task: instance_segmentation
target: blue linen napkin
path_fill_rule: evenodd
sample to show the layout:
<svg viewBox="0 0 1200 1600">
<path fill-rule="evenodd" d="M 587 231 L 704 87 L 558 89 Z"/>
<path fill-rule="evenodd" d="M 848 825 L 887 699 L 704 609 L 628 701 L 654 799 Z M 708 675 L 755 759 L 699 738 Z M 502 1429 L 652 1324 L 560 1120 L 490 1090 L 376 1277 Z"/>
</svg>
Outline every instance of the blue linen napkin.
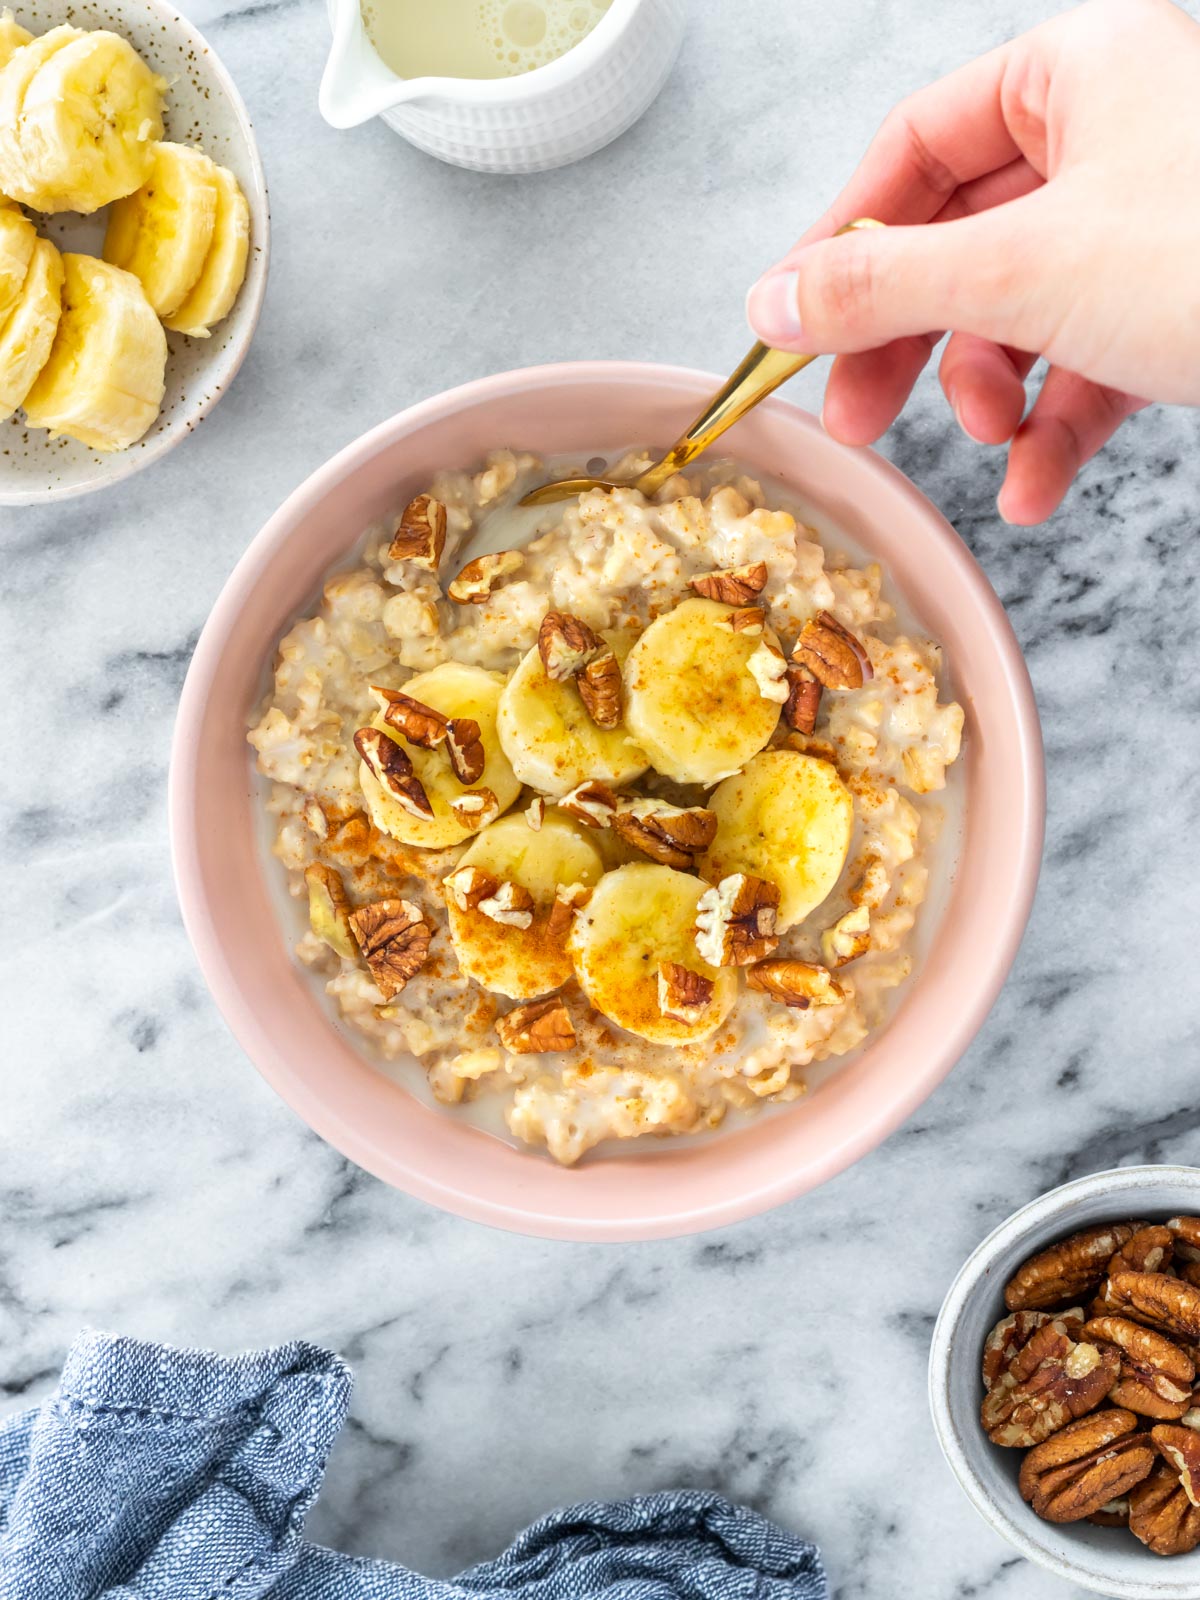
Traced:
<svg viewBox="0 0 1200 1600">
<path fill-rule="evenodd" d="M 349 1557 L 301 1540 L 304 1518 L 316 1496 L 331 1446 L 347 1413 L 352 1379 L 346 1364 L 330 1353 L 302 1342 L 231 1358 L 85 1331 L 68 1354 L 58 1390 L 39 1407 L 0 1422 L 0 1596 L 5 1600 L 366 1600 L 589 1600 L 829 1600 L 821 1560 L 815 1546 L 713 1493 L 667 1491 L 610 1504 L 589 1503 L 553 1512 L 525 1531 L 503 1555 L 446 1581 L 429 1579 L 389 1562 Z"/>
</svg>

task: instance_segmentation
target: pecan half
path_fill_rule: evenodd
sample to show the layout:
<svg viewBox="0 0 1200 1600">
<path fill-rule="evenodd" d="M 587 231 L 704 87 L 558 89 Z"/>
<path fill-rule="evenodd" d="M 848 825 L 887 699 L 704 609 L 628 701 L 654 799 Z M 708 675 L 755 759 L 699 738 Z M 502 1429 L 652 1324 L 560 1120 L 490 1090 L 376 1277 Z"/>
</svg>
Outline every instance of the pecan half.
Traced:
<svg viewBox="0 0 1200 1600">
<path fill-rule="evenodd" d="M 597 780 L 588 780 L 557 800 L 555 804 L 575 820 L 587 826 L 597 828 L 608 827 L 620 804 L 615 792 L 607 785 Z"/>
<path fill-rule="evenodd" d="M 835 968 L 845 965 L 866 953 L 870 948 L 870 912 L 866 905 L 860 905 L 847 912 L 821 935 L 821 951 L 827 966 Z"/>
<path fill-rule="evenodd" d="M 496 1020 L 496 1031 L 503 1045 L 510 1053 L 517 1054 L 566 1051 L 576 1043 L 575 1031 L 569 1013 L 560 997 L 551 998 L 522 1003 Z"/>
<path fill-rule="evenodd" d="M 804 625 L 793 653 L 793 660 L 807 669 L 828 689 L 851 689 L 860 687 L 874 675 L 868 654 L 860 641 L 828 612 L 822 611 Z"/>
<path fill-rule="evenodd" d="M 576 685 L 585 708 L 594 723 L 601 729 L 612 730 L 620 725 L 622 715 L 623 683 L 621 670 L 614 653 L 607 649 L 583 667 L 576 677 Z"/>
<path fill-rule="evenodd" d="M 1172 1236 L 1178 1255 L 1184 1260 L 1190 1262 L 1200 1262 L 1200 1218 L 1192 1217 L 1174 1217 L 1167 1222 L 1166 1228 Z"/>
<path fill-rule="evenodd" d="M 845 1000 L 845 992 L 825 968 L 796 960 L 779 958 L 760 962 L 748 971 L 747 980 L 750 987 L 763 992 L 793 1008 L 802 1009 L 840 1004 Z"/>
<path fill-rule="evenodd" d="M 1138 1228 L 1109 1262 L 1107 1271 L 1110 1276 L 1120 1272 L 1164 1272 L 1171 1264 L 1175 1246 L 1175 1236 L 1168 1227 L 1149 1225 Z"/>
<path fill-rule="evenodd" d="M 759 643 L 745 665 L 758 686 L 761 697 L 781 705 L 785 704 L 789 697 L 789 687 L 787 681 L 787 662 L 781 651 L 764 639 Z"/>
<path fill-rule="evenodd" d="M 1061 1321 L 1055 1318 L 1037 1329 L 986 1395 L 981 1408 L 981 1423 L 993 1443 L 1005 1447 L 1024 1448 L 1040 1443 L 1068 1422 L 1098 1407 L 1116 1380 L 1120 1365 L 1120 1354 L 1114 1347 L 1074 1341 Z"/>
<path fill-rule="evenodd" d="M 1136 1432 L 1137 1418 L 1128 1410 L 1104 1410 L 1078 1419 L 1029 1451 L 1022 1464 L 1018 1480 L 1020 1492 L 1042 1519 L 1060 1523 L 1078 1521 L 1095 1515 L 1111 1502 L 1125 1495 L 1152 1472 L 1158 1456 L 1148 1434 Z"/>
<path fill-rule="evenodd" d="M 356 949 L 350 926 L 350 904 L 340 876 L 335 869 L 315 861 L 307 867 L 304 875 L 309 897 L 309 923 L 312 932 L 339 955 L 349 959 L 355 959 Z"/>
<path fill-rule="evenodd" d="M 448 897 L 459 909 L 464 911 L 475 909 L 481 901 L 495 893 L 499 886 L 498 880 L 474 865 L 466 865 L 458 868 L 441 880 Z"/>
<path fill-rule="evenodd" d="M 490 788 L 468 789 L 450 801 L 450 809 L 462 826 L 478 831 L 498 817 L 500 813 L 499 800 Z"/>
<path fill-rule="evenodd" d="M 679 808 L 658 799 L 635 800 L 612 816 L 611 825 L 613 831 L 628 844 L 657 862 L 682 870 L 693 867 L 695 855 L 709 846 L 715 837 L 717 822 L 715 813 L 702 807 Z"/>
<path fill-rule="evenodd" d="M 1047 1312 L 1022 1311 L 1009 1314 L 995 1326 L 985 1341 L 982 1368 L 982 1375 L 985 1389 L 990 1392 L 1037 1330 L 1047 1322 L 1058 1321 L 1070 1339 L 1077 1340 L 1083 1329 L 1084 1317 L 1081 1309 L 1074 1308 L 1054 1316 Z"/>
<path fill-rule="evenodd" d="M 433 930 L 417 906 L 403 899 L 387 899 L 361 907 L 350 915 L 350 925 L 377 987 L 389 1000 L 402 991 L 411 977 L 423 966 L 428 957 Z"/>
<path fill-rule="evenodd" d="M 414 773 L 411 761 L 399 745 L 380 730 L 373 728 L 363 728 L 356 732 L 354 738 L 355 747 L 373 776 L 386 793 L 412 815 L 432 819 L 434 812 L 423 785 Z"/>
<path fill-rule="evenodd" d="M 482 742 L 480 725 L 473 719 L 464 717 L 449 720 L 447 727 L 446 745 L 452 769 L 460 782 L 467 786 L 475 784 L 482 777 L 486 763 L 486 752 Z"/>
<path fill-rule="evenodd" d="M 1161 1424 L 1151 1429 L 1151 1436 L 1164 1458 L 1178 1471 L 1180 1484 L 1192 1506 L 1200 1507 L 1200 1433 L 1190 1427 L 1171 1424 Z"/>
<path fill-rule="evenodd" d="M 568 885 L 556 885 L 555 896 L 546 920 L 546 934 L 548 938 L 560 942 L 565 939 L 573 923 L 576 911 L 589 901 L 592 890 L 581 882 Z"/>
<path fill-rule="evenodd" d="M 1127 1496 L 1113 1500 L 1087 1516 L 1087 1521 L 1098 1526 L 1128 1528 L 1130 1513 L 1130 1502 Z"/>
<path fill-rule="evenodd" d="M 766 611 L 760 606 L 750 606 L 739 608 L 718 619 L 715 625 L 733 633 L 745 633 L 751 638 L 763 633 L 766 623 Z"/>
<path fill-rule="evenodd" d="M 770 955 L 780 942 L 775 930 L 781 894 L 777 885 L 747 874 L 738 873 L 726 877 L 703 893 L 698 903 L 695 942 L 699 953 L 710 966 L 750 965 Z"/>
<path fill-rule="evenodd" d="M 1152 1474 L 1130 1492 L 1129 1530 L 1155 1554 L 1169 1556 L 1188 1553 L 1200 1544 L 1200 1511 L 1190 1503 L 1175 1467 L 1164 1461 Z"/>
<path fill-rule="evenodd" d="M 1196 1368 L 1188 1355 L 1170 1340 L 1151 1328 L 1114 1316 L 1101 1316 L 1088 1321 L 1083 1330 L 1084 1338 L 1113 1345 L 1122 1353 L 1119 1378 L 1109 1395 L 1114 1404 L 1153 1418 L 1177 1419 L 1189 1409 Z"/>
<path fill-rule="evenodd" d="M 510 881 L 503 881 L 491 894 L 480 899 L 477 903 L 477 909 L 485 916 L 496 923 L 524 930 L 532 926 L 534 901 L 530 891 Z"/>
<path fill-rule="evenodd" d="M 466 564 L 448 586 L 447 593 L 450 599 L 459 604 L 484 604 L 494 591 L 524 566 L 524 556 L 521 551 L 506 550 L 481 556 Z"/>
<path fill-rule="evenodd" d="M 759 562 L 701 574 L 689 580 L 690 587 L 705 598 L 740 607 L 744 606 L 765 587 L 768 577 L 768 570 L 765 563 Z"/>
<path fill-rule="evenodd" d="M 449 719 L 433 708 L 401 692 L 373 684 L 368 686 L 382 709 L 384 721 L 398 732 L 411 744 L 428 749 L 435 749 L 447 739 Z"/>
<path fill-rule="evenodd" d="M 1136 1231 L 1134 1225 L 1121 1223 L 1090 1228 L 1076 1233 L 1038 1253 L 1023 1264 L 1005 1286 L 1005 1302 L 1010 1310 L 1050 1308 L 1082 1298 L 1100 1283 L 1109 1260 Z"/>
<path fill-rule="evenodd" d="M 388 560 L 393 562 L 405 560 L 436 573 L 445 545 L 447 522 L 447 512 L 444 504 L 428 494 L 422 494 L 410 501 L 397 524 L 388 551 Z"/>
<path fill-rule="evenodd" d="M 1141 1321 L 1193 1344 L 1200 1342 L 1200 1288 L 1163 1273 L 1120 1272 L 1109 1278 L 1108 1303 L 1121 1314 L 1125 1314 L 1121 1308 L 1126 1307 Z"/>
<path fill-rule="evenodd" d="M 712 1000 L 714 991 L 714 981 L 676 962 L 665 962 L 660 964 L 658 971 L 658 1006 L 663 1016 L 689 1024 L 700 1021 Z"/>
<path fill-rule="evenodd" d="M 788 696 L 784 704 L 784 717 L 789 727 L 807 736 L 813 733 L 819 709 L 822 687 L 820 683 L 805 666 L 793 662 L 788 664 L 786 671 L 786 681 Z"/>
<path fill-rule="evenodd" d="M 544 617 L 539 627 L 537 642 L 539 654 L 546 674 L 552 681 L 561 682 L 569 681 L 604 650 L 603 642 L 589 626 L 576 616 L 551 610 Z"/>
</svg>

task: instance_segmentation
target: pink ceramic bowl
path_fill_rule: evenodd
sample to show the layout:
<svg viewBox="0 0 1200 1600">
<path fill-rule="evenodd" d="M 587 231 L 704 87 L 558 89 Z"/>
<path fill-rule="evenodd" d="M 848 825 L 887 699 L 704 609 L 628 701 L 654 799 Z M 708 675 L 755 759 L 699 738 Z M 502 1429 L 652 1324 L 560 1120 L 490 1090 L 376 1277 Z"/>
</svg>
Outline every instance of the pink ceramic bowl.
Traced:
<svg viewBox="0 0 1200 1600">
<path fill-rule="evenodd" d="M 564 1171 L 541 1153 L 513 1149 L 446 1110 L 427 1108 L 372 1067 L 326 1018 L 310 980 L 293 959 L 271 902 L 256 840 L 254 786 L 245 732 L 280 635 L 368 525 L 424 487 L 435 468 L 471 464 L 497 444 L 555 453 L 670 440 L 713 392 L 717 379 L 687 370 L 630 363 L 574 363 L 497 375 L 438 396 L 385 422 L 337 455 L 293 494 L 254 540 L 217 601 L 197 647 L 182 695 L 173 752 L 170 806 L 174 862 L 184 919 L 208 984 L 238 1041 L 273 1087 L 318 1133 L 367 1170 L 430 1203 L 496 1226 L 555 1238 L 615 1240 L 669 1236 L 730 1223 L 785 1201 L 840 1172 L 894 1130 L 948 1073 L 985 1019 L 1015 956 L 1034 893 L 1043 836 L 1044 800 L 1040 730 L 1028 675 L 1005 613 L 977 564 L 943 517 L 901 474 L 872 453 L 839 447 L 810 416 L 777 398 L 759 407 L 729 434 L 729 451 L 801 491 L 878 558 L 930 633 L 945 645 L 957 695 L 967 710 L 967 824 L 951 896 L 927 955 L 890 1026 L 800 1105 L 707 1139 L 643 1145 Z"/>
</svg>

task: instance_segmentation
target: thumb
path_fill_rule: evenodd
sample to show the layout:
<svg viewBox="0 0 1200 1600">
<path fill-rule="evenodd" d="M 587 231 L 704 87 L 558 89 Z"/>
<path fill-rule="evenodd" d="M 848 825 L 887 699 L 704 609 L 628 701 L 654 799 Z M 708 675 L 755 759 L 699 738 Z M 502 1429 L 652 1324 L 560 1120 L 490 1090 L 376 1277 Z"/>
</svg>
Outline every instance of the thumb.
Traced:
<svg viewBox="0 0 1200 1600">
<path fill-rule="evenodd" d="M 768 345 L 786 350 L 837 353 L 872 349 L 897 338 L 947 329 L 1034 351 L 1042 349 L 1061 320 L 1071 271 L 1060 255 L 1046 247 L 1040 212 L 1030 196 L 967 218 L 944 223 L 857 231 L 804 246 L 769 271 L 749 292 L 746 313 L 755 332 Z"/>
</svg>

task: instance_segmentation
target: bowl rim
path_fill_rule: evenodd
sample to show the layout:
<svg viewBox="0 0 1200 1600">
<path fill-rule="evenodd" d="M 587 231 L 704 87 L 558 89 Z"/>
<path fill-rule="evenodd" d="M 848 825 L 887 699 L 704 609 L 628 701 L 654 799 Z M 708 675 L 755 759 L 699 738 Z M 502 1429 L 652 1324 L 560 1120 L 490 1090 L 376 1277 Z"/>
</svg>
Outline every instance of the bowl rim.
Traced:
<svg viewBox="0 0 1200 1600">
<path fill-rule="evenodd" d="M 1010 839 L 1014 866 L 1000 933 L 976 965 L 970 1003 L 957 1011 L 937 1042 L 877 1116 L 862 1120 L 800 1170 L 764 1162 L 756 1182 L 692 1205 L 667 1204 L 629 1216 L 564 1216 L 515 1192 L 500 1198 L 475 1191 L 467 1178 L 450 1183 L 430 1176 L 389 1150 L 385 1136 L 350 1123 L 284 1059 L 244 998 L 242 978 L 228 964 L 206 905 L 200 849 L 190 822 L 201 779 L 195 739 L 224 645 L 250 592 L 299 517 L 384 448 L 430 423 L 494 399 L 563 385 L 686 386 L 702 401 L 723 380 L 687 367 L 636 361 L 586 361 L 532 366 L 477 379 L 420 401 L 380 423 L 343 447 L 295 489 L 252 540 L 218 596 L 197 644 L 180 698 L 167 784 L 171 853 L 180 910 L 201 970 L 223 1017 L 250 1060 L 290 1107 L 328 1142 L 368 1171 L 431 1205 L 511 1231 L 558 1239 L 620 1242 L 677 1236 L 721 1227 L 774 1207 L 837 1175 L 892 1133 L 950 1072 L 984 1021 L 1011 969 L 1031 908 L 1040 866 L 1045 814 L 1044 763 L 1040 725 L 1027 668 L 1007 615 L 984 573 L 948 521 L 899 470 L 869 449 L 853 450 L 857 472 L 876 477 L 919 510 L 946 561 L 969 588 L 991 636 L 1013 711 L 1021 762 Z M 816 418 L 777 395 L 759 408 L 830 443 Z M 658 1151 L 624 1160 L 665 1159 Z"/>
<path fill-rule="evenodd" d="M 958 1271 L 943 1301 L 932 1335 L 928 1368 L 928 1395 L 935 1436 L 952 1473 L 978 1515 L 1029 1560 L 1068 1581 L 1121 1600 L 1196 1600 L 1196 1575 L 1173 1581 L 1164 1574 L 1165 1563 L 1147 1552 L 1148 1579 L 1129 1581 L 1086 1568 L 1062 1557 L 1032 1538 L 1006 1508 L 986 1491 L 975 1470 L 949 1392 L 952 1353 L 961 1319 L 974 1294 L 982 1287 L 996 1258 L 1011 1244 L 1057 1219 L 1069 1233 L 1071 1224 L 1066 1220 L 1076 1203 L 1102 1192 L 1112 1197 L 1114 1216 L 1121 1210 L 1123 1195 L 1153 1195 L 1155 1188 L 1183 1183 L 1195 1187 L 1200 1197 L 1200 1169 L 1179 1164 L 1146 1164 L 1115 1168 L 1079 1177 L 1039 1195 L 1006 1218 L 975 1247 Z M 986 1443 L 973 1413 L 966 1424 Z M 1035 1249 L 1053 1242 L 1049 1234 L 1040 1237 Z"/>
<path fill-rule="evenodd" d="M 167 0 L 138 0 L 138 4 L 163 21 L 164 28 L 177 32 L 208 63 L 231 110 L 248 154 L 252 227 L 250 264 L 234 310 L 241 311 L 246 323 L 231 350 L 230 364 L 219 383 L 204 383 L 198 403 L 176 419 L 179 426 L 159 434 L 141 449 L 138 443 L 119 454 L 122 460 L 101 481 L 8 488 L 0 480 L 0 506 L 31 506 L 76 499 L 113 488 L 158 461 L 191 435 L 227 392 L 247 356 L 260 319 L 269 273 L 271 232 L 269 194 L 255 130 L 241 95 L 217 51 L 204 34 Z M 21 0 L 11 0 L 17 10 Z"/>
</svg>

